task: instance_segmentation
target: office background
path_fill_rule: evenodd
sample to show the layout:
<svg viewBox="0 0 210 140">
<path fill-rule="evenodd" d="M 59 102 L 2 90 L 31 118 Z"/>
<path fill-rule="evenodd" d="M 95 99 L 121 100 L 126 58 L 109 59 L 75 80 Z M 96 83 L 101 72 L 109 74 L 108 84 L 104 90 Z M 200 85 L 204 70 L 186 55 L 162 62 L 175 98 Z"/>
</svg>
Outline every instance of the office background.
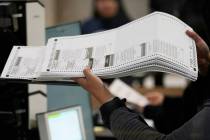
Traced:
<svg viewBox="0 0 210 140">
<path fill-rule="evenodd" d="M 45 2 L 46 14 L 46 26 L 52 26 L 58 24 L 75 21 L 83 21 L 92 15 L 92 0 L 43 0 L 44 4 Z M 124 1 L 126 10 L 131 18 L 135 19 L 143 16 L 149 13 L 150 9 L 149 8 L 149 0 L 122 0 Z"/>
<path fill-rule="evenodd" d="M 26 8 L 26 12 L 24 9 L 18 11 L 23 14 L 23 17 L 18 19 L 19 25 L 23 25 L 18 31 L 13 34 L 19 36 L 20 32 L 23 35 L 21 39 L 21 45 L 37 45 L 44 46 L 49 34 L 45 32 L 45 31 L 55 27 L 64 27 L 64 25 L 70 26 L 71 23 L 77 23 L 76 20 L 82 23 L 92 16 L 93 6 L 92 0 L 40 0 L 43 5 L 39 3 L 30 3 L 18 5 Z M 69 87 L 38 85 L 29 85 L 28 87 L 24 85 L 24 92 L 20 94 L 25 96 L 23 97 L 16 97 L 12 94 L 8 97 L 8 101 L 21 101 L 20 98 L 24 99 L 24 105 L 19 107 L 26 109 L 25 113 L 23 113 L 21 122 L 24 130 L 23 137 L 25 137 L 28 127 L 32 130 L 37 127 L 35 117 L 37 113 L 43 112 L 76 104 L 79 104 L 86 107 L 85 111 L 87 112 L 84 116 L 88 117 L 88 121 L 86 120 L 90 137 L 93 137 L 92 130 L 92 124 L 91 117 L 93 117 L 94 126 L 103 125 L 98 111 L 99 104 L 96 100 L 79 87 Z M 137 85 L 134 81 L 133 87 L 142 93 L 157 91 L 169 97 L 182 97 L 183 92 L 189 81 L 181 77 L 169 74 L 164 75 L 162 82 L 157 84 L 155 80 L 154 75 L 146 74 L 143 81 L 139 81 L 137 76 Z M 185 17 L 181 17 L 177 12 L 176 6 L 179 4 L 176 0 L 166 1 L 168 0 L 156 0 L 162 3 L 164 1 L 163 9 L 170 10 L 170 6 L 175 6 L 175 10 L 172 14 L 180 18 L 188 24 L 193 25 L 192 27 L 202 33 L 203 33 L 203 25 L 196 21 L 203 21 L 199 18 L 202 16 L 196 14 L 195 10 L 192 10 L 187 6 Z M 150 8 L 150 0 L 122 0 L 124 3 L 125 9 L 131 19 L 132 20 L 146 15 L 152 11 Z M 159 125 L 168 124 L 171 128 L 172 124 L 164 121 L 171 117 L 171 122 L 175 122 L 172 119 L 179 120 L 173 116 L 167 116 L 169 114 L 175 114 L 174 112 L 166 114 L 166 117 L 158 121 Z M 7 45 L 11 47 L 15 44 L 7 44 L 10 42 L 3 38 L 3 42 Z M 2 89 L 8 89 L 15 85 L 9 85 L 5 88 L 3 83 Z M 109 131 L 105 131 L 106 136 L 112 136 Z M 6 37 L 4 32 L 1 33 L 2 37 L 9 38 L 11 37 Z M 11 105 L 4 101 L 8 104 L 5 105 L 7 109 Z M 12 30 L 13 28 L 9 26 L 8 31 Z M 192 22 L 187 19 L 196 19 Z M 168 128 L 166 133 L 171 132 Z M 75 36 L 80 33 L 74 33 Z M 71 32 L 70 27 L 68 27 L 69 31 Z M 10 95 L 5 92 L 5 95 Z M 190 15 L 191 18 L 186 17 Z M 90 103 L 92 103 L 92 109 L 90 104 Z M 14 104 L 17 109 L 18 106 Z M 181 2 L 186 0 L 180 0 Z M 195 2 L 193 0 L 189 2 Z M 71 33 L 66 35 L 72 35 Z M 76 99 L 80 98 L 80 100 Z M 159 128 L 160 132 L 161 128 Z"/>
</svg>

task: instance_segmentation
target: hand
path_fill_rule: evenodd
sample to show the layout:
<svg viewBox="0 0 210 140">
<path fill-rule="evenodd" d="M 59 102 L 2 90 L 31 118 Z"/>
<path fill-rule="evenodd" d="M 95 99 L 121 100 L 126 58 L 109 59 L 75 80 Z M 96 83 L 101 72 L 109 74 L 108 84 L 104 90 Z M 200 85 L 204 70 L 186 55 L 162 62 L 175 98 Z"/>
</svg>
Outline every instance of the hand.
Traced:
<svg viewBox="0 0 210 140">
<path fill-rule="evenodd" d="M 163 94 L 159 92 L 150 92 L 145 95 L 145 97 L 149 100 L 150 104 L 150 105 L 155 106 L 159 106 L 163 104 L 165 98 Z"/>
<path fill-rule="evenodd" d="M 95 97 L 101 104 L 103 104 L 107 102 L 112 97 L 109 91 L 103 83 L 101 79 L 94 75 L 92 73 L 90 69 L 91 68 L 87 68 L 83 70 L 85 77 L 86 78 L 78 78 L 74 79 L 74 80 Z"/>
<path fill-rule="evenodd" d="M 202 75 L 206 75 L 208 71 L 208 66 L 210 62 L 210 54 L 208 46 L 204 40 L 196 33 L 188 30 L 187 32 L 186 30 L 186 34 L 195 41 L 197 49 L 198 63 L 199 69 Z"/>
</svg>

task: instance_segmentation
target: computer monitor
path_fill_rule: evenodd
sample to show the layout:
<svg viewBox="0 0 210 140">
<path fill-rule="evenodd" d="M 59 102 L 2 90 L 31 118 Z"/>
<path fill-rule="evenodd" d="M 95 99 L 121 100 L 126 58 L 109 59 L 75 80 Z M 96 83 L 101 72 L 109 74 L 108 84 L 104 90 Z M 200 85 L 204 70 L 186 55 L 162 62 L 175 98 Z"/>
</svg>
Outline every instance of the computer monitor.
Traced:
<svg viewBox="0 0 210 140">
<path fill-rule="evenodd" d="M 84 121 L 83 117 L 82 110 L 81 106 L 76 106 L 72 107 L 69 107 L 67 108 L 54 111 L 43 113 L 37 115 L 38 127 L 39 128 L 40 140 L 86 140 L 86 136 L 84 128 Z"/>
<path fill-rule="evenodd" d="M 76 35 L 80 35 L 81 33 L 81 26 L 80 22 L 73 22 L 71 23 L 61 24 L 59 25 L 46 28 L 46 39 L 48 39 L 54 37 L 72 36 Z"/>
</svg>

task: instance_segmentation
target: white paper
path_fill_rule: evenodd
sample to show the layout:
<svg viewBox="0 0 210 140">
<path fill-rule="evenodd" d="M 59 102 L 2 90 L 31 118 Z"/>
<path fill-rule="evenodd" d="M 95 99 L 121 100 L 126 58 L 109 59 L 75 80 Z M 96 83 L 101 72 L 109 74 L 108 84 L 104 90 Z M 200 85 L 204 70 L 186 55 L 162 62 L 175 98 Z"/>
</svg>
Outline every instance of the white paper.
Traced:
<svg viewBox="0 0 210 140">
<path fill-rule="evenodd" d="M 141 107 L 144 107 L 148 105 L 149 103 L 148 99 L 133 89 L 122 81 L 118 79 L 116 79 L 116 81 L 115 79 L 111 85 L 110 85 L 109 89 L 112 95 L 113 95 L 120 98 L 121 99 L 126 99 L 128 103 L 131 103 L 137 105 Z"/>
<path fill-rule="evenodd" d="M 7 78 L 26 79 L 30 79 L 38 77 L 38 76 L 40 72 L 40 67 L 42 63 L 44 54 L 44 47 L 34 47 L 18 46 L 14 46 L 9 57 L 6 65 L 2 73 L 2 77 Z"/>
<path fill-rule="evenodd" d="M 198 70 L 196 46 L 194 41 L 185 34 L 186 30 L 192 30 L 189 26 L 177 18 L 168 14 L 160 12 L 155 12 L 144 17 L 131 22 L 118 28 L 102 32 L 85 35 L 66 37 L 58 37 L 49 39 L 46 47 L 45 53 L 39 53 L 39 50 L 31 48 L 24 48 L 26 53 L 24 61 L 21 60 L 21 67 L 14 67 L 10 69 L 10 65 L 13 65 L 23 58 L 11 59 L 15 56 L 13 50 L 11 58 L 9 58 L 4 71 L 1 77 L 7 77 L 9 71 L 9 78 L 15 77 L 24 78 L 38 78 L 38 80 L 60 80 L 72 77 L 84 77 L 83 73 L 83 69 L 88 66 L 92 68 L 93 73 L 103 78 L 115 78 L 130 75 L 141 72 L 149 72 L 153 71 L 170 73 L 174 73 L 183 76 L 188 79 L 195 81 L 198 76 Z M 36 67 L 39 62 L 41 68 Z"/>
</svg>

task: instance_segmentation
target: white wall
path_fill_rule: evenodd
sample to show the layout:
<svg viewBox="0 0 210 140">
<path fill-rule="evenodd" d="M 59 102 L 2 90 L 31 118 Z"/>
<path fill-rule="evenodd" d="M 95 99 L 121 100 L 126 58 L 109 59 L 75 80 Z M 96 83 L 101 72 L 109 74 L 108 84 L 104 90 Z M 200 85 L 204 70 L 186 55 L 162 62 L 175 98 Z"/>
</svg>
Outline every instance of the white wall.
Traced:
<svg viewBox="0 0 210 140">
<path fill-rule="evenodd" d="M 58 14 L 56 13 L 58 13 L 57 10 L 58 7 L 57 2 L 58 4 L 57 0 L 43 0 L 44 2 L 45 7 L 46 19 L 46 25 L 47 27 L 50 26 L 56 25 L 57 23 Z"/>
<path fill-rule="evenodd" d="M 137 19 L 135 18 L 139 18 L 143 16 L 144 16 L 149 13 L 150 9 L 149 11 L 149 0 L 124 0 L 125 9 L 126 8 L 128 13 L 131 17 L 132 18 Z"/>
<path fill-rule="evenodd" d="M 59 0 L 58 7 L 58 23 L 61 23 L 74 21 L 83 20 L 91 15 L 92 9 L 92 0 Z"/>
</svg>

